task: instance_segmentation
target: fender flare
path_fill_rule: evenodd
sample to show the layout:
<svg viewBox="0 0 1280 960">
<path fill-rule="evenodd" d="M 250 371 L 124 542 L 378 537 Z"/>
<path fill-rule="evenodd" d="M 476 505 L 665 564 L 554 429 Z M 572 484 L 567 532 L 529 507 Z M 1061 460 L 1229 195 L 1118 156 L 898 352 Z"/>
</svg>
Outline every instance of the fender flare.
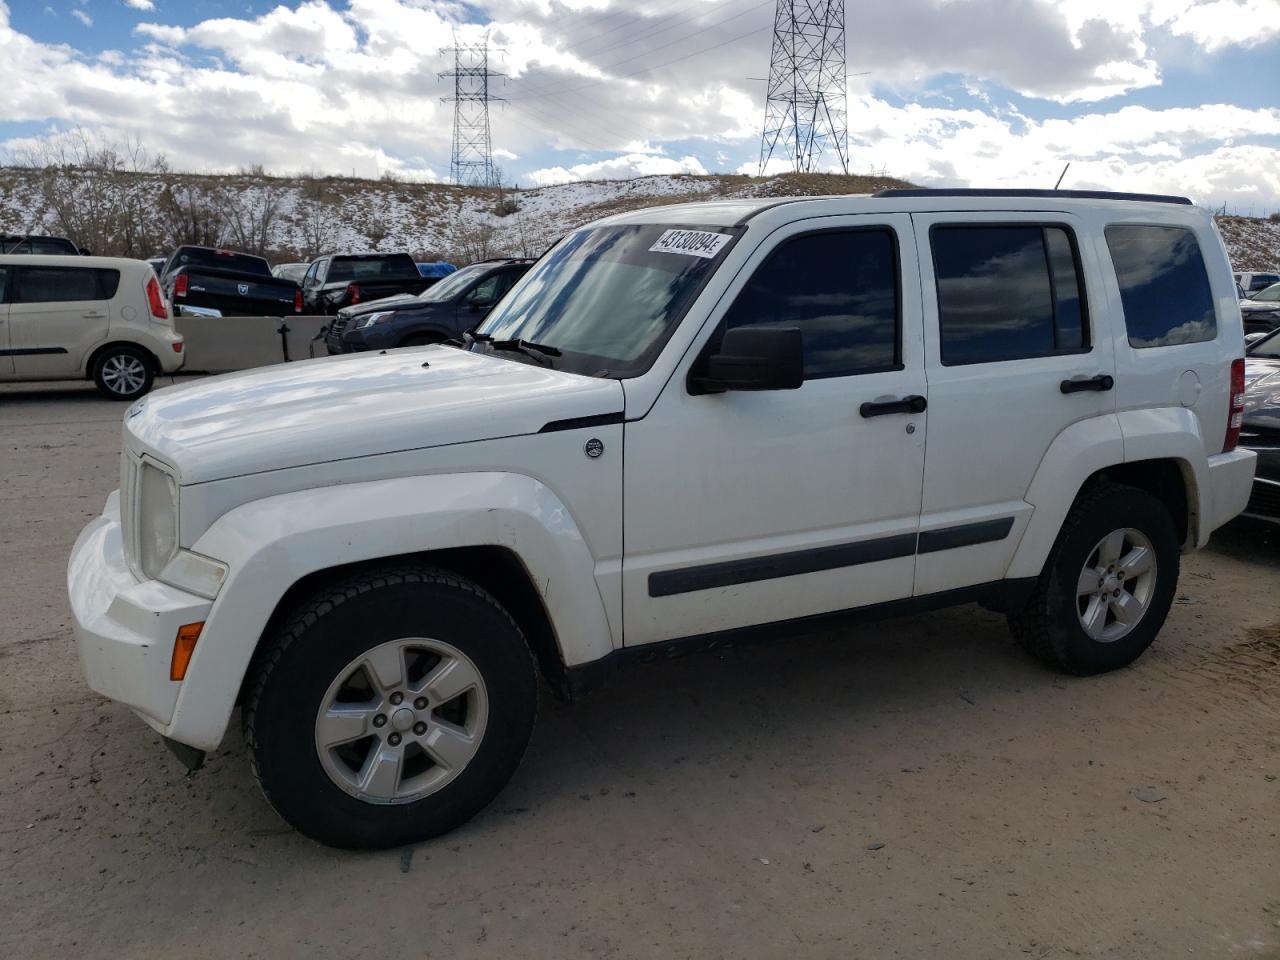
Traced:
<svg viewBox="0 0 1280 960">
<path fill-rule="evenodd" d="M 192 657 L 167 735 L 199 749 L 214 749 L 221 740 L 246 673 L 265 628 L 285 592 L 305 576 L 347 564 L 453 547 L 502 546 L 523 562 L 545 606 L 566 666 L 576 666 L 605 657 L 615 646 L 596 574 L 596 561 L 568 509 L 545 484 L 525 475 L 501 472 L 475 472 L 416 476 L 325 487 L 268 497 L 239 506 L 221 517 L 193 543 L 192 551 L 227 563 L 229 570 Z"/>
<path fill-rule="evenodd" d="M 1072 423 L 1057 436 L 1044 455 L 1024 499 L 1035 508 L 1005 576 L 1010 578 L 1037 577 L 1079 492 L 1091 476 L 1110 467 L 1147 460 L 1173 460 L 1178 464 L 1187 487 L 1188 527 L 1199 546 L 1208 539 L 1210 520 L 1199 499 L 1207 486 L 1205 450 L 1195 412 L 1181 407 L 1126 411 Z"/>
</svg>

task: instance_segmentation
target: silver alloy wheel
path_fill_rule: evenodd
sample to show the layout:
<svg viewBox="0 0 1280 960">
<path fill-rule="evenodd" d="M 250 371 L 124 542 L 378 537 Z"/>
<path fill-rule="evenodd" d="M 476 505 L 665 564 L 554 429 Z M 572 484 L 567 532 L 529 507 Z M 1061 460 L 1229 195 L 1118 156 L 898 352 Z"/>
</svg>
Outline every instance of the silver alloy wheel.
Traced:
<svg viewBox="0 0 1280 960">
<path fill-rule="evenodd" d="M 445 642 L 426 638 L 403 638 L 380 644 L 350 662 L 334 680 L 322 699 L 315 723 L 315 747 L 323 769 L 336 785 L 359 800 L 376 804 L 410 803 L 436 792 L 460 774 L 474 756 L 483 740 L 488 714 L 487 690 L 477 667 L 461 650 Z"/>
<path fill-rule="evenodd" d="M 1081 626 L 1090 637 L 1100 642 L 1109 643 L 1123 638 L 1137 625 L 1148 608 L 1155 591 L 1157 573 L 1154 549 L 1149 539 L 1135 528 L 1116 529 L 1100 540 L 1091 552 L 1079 577 L 1077 588 L 1077 610 Z"/>
<path fill-rule="evenodd" d="M 102 380 L 113 393 L 124 395 L 130 394 L 142 388 L 146 380 L 146 370 L 142 360 L 133 354 L 119 353 L 108 357 L 101 368 Z"/>
</svg>

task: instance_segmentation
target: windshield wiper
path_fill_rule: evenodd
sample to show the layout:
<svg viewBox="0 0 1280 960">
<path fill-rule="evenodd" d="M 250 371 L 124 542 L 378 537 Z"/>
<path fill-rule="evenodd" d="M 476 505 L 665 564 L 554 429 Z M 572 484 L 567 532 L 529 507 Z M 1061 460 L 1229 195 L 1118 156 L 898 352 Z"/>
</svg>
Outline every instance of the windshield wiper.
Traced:
<svg viewBox="0 0 1280 960">
<path fill-rule="evenodd" d="M 494 350 L 516 351 L 531 356 L 536 353 L 549 357 L 558 357 L 563 354 L 558 348 L 518 338 L 506 340 L 495 340 L 491 339 L 487 341 L 489 347 Z"/>
</svg>

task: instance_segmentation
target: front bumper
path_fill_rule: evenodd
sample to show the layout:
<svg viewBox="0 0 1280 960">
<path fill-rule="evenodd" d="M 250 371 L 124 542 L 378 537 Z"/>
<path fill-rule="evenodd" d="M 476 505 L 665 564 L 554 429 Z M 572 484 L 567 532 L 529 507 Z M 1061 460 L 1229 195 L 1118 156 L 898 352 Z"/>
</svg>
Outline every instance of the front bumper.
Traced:
<svg viewBox="0 0 1280 960">
<path fill-rule="evenodd" d="M 213 602 L 157 581 L 138 581 L 125 562 L 117 492 L 111 493 L 102 515 L 90 522 L 78 537 L 68 562 L 67 583 L 77 649 L 88 685 L 102 696 L 128 705 L 153 728 L 168 736 L 181 684 L 169 679 L 174 640 L 180 626 L 206 620 Z"/>
</svg>

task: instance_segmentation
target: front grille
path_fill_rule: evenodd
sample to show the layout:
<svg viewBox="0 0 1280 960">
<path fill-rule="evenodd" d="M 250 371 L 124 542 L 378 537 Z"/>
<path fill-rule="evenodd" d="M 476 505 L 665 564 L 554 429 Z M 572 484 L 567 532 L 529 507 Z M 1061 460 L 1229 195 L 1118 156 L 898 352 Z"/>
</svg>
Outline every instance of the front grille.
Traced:
<svg viewBox="0 0 1280 960">
<path fill-rule="evenodd" d="M 1280 517 L 1280 484 L 1274 483 L 1259 479 L 1255 479 L 1250 498 L 1245 512 L 1251 514 L 1270 517 Z"/>
<path fill-rule="evenodd" d="M 135 507 L 139 461 L 127 450 L 123 450 L 121 456 L 121 475 L 119 497 L 119 504 L 121 520 L 121 532 L 126 563 L 135 573 L 138 568 L 136 552 Z"/>
<path fill-rule="evenodd" d="M 351 322 L 351 317 L 347 316 L 337 315 L 330 324 L 326 340 L 332 345 L 337 346 L 341 344 L 342 336 L 344 334 Z"/>
</svg>

